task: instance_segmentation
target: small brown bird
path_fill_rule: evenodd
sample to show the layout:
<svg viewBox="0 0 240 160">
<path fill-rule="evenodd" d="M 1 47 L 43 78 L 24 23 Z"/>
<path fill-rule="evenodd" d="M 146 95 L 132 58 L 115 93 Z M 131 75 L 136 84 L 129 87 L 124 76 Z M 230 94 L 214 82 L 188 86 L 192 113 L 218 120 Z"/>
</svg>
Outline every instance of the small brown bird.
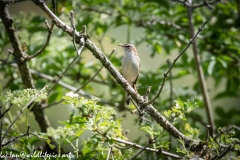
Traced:
<svg viewBox="0 0 240 160">
<path fill-rule="evenodd" d="M 138 55 L 137 50 L 134 45 L 130 44 L 119 44 L 124 50 L 125 53 L 122 59 L 122 72 L 123 76 L 133 88 L 137 93 L 136 84 L 138 78 L 140 65 L 140 59 Z M 131 96 L 129 95 L 127 95 L 126 103 L 129 104 Z"/>
</svg>

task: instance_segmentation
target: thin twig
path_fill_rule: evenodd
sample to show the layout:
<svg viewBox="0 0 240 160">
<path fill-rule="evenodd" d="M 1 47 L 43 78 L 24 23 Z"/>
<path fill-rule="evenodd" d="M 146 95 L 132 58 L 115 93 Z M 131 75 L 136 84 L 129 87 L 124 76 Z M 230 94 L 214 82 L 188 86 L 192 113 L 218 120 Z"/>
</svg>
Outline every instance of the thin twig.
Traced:
<svg viewBox="0 0 240 160">
<path fill-rule="evenodd" d="M 201 27 L 199 27 L 198 31 L 196 33 L 193 37 L 193 38 L 189 40 L 189 42 L 183 50 L 174 60 L 167 72 L 164 73 L 164 77 L 161 85 L 159 90 L 157 94 L 153 99 L 149 101 L 144 103 L 144 105 L 148 105 L 153 103 L 160 95 L 162 91 L 164 84 L 169 73 L 170 72 L 177 61 L 189 47 L 194 41 L 199 33 L 203 30 L 203 28 L 207 22 L 206 20 Z"/>
<path fill-rule="evenodd" d="M 222 153 L 212 159 L 213 160 L 217 160 L 223 158 L 228 152 L 232 150 L 233 147 L 234 149 L 235 144 L 232 144 L 228 146 L 225 150 L 221 152 Z"/>
<path fill-rule="evenodd" d="M 73 29 L 73 33 L 72 37 L 73 35 L 73 41 L 72 39 L 73 43 L 76 53 L 78 53 L 78 49 L 77 49 L 75 40 L 76 30 L 74 17 L 74 13 L 72 10 L 70 13 L 70 17 L 69 17 L 71 24 L 71 25 Z"/>
<path fill-rule="evenodd" d="M 74 58 L 62 73 L 58 78 L 52 87 L 48 90 L 48 95 L 58 83 L 59 81 L 65 74 L 74 62 L 78 59 L 79 55 L 75 56 Z"/>
<path fill-rule="evenodd" d="M 152 148 L 146 147 L 145 150 L 147 151 L 154 152 L 158 154 L 162 154 L 173 158 L 181 159 L 184 158 L 180 156 L 175 154 L 170 153 L 165 151 Z M 143 146 L 139 145 L 135 143 L 134 143 L 124 140 L 116 138 L 111 138 L 115 141 L 121 143 L 137 148 L 141 149 L 145 147 Z"/>
<path fill-rule="evenodd" d="M 122 150 L 126 150 L 132 148 L 132 146 L 125 147 L 121 147 L 115 144 L 114 143 L 114 147 L 115 147 Z"/>
<path fill-rule="evenodd" d="M 26 132 L 26 133 L 19 136 L 13 138 L 6 142 L 7 143 L 1 144 L 1 147 L 8 145 L 10 143 L 15 141 L 20 138 L 27 136 L 29 136 L 30 129 L 30 125 L 29 124 Z"/>
<path fill-rule="evenodd" d="M 2 119 L 2 118 L 10 109 L 13 105 L 12 102 L 7 109 L 2 113 L 0 115 L 0 119 Z"/>
<path fill-rule="evenodd" d="M 43 53 L 43 52 L 48 45 L 49 44 L 52 33 L 52 31 L 54 27 L 54 23 L 51 23 L 51 27 L 49 27 L 49 25 L 46 19 L 45 22 L 45 23 L 48 29 L 48 33 L 47 38 L 45 43 L 39 51 L 38 51 L 34 54 L 30 56 L 28 56 L 24 59 L 27 61 L 31 60 L 31 59 L 36 57 L 42 53 Z"/>
<path fill-rule="evenodd" d="M 141 107 L 138 107 L 138 105 L 136 105 L 134 101 L 133 102 L 132 98 L 130 98 L 131 101 L 134 105 L 136 109 L 131 111 L 131 114 L 134 114 L 137 110 L 140 116 L 143 116 L 144 114 L 144 105 L 143 107 L 140 103 L 139 106 Z M 149 86 L 146 91 L 144 95 L 143 96 L 144 101 L 148 101 L 148 94 L 149 94 L 151 90 L 151 86 Z"/>
<path fill-rule="evenodd" d="M 114 160 L 114 156 L 112 151 L 111 153 L 111 156 L 112 160 Z"/>
<path fill-rule="evenodd" d="M 111 145 L 108 151 L 108 154 L 106 160 L 109 160 L 112 150 L 112 146 Z"/>
<path fill-rule="evenodd" d="M 93 76 L 89 79 L 80 87 L 75 91 L 75 93 L 79 91 L 83 88 L 95 78 L 100 72 L 103 68 L 103 65 Z M 115 51 L 117 49 L 114 48 L 110 54 L 108 58 L 110 59 L 110 58 Z"/>
<path fill-rule="evenodd" d="M 209 141 L 210 133 L 211 126 L 209 125 L 206 126 L 207 128 L 206 141 Z M 211 136 L 212 138 L 212 135 Z"/>
<path fill-rule="evenodd" d="M 154 143 L 154 139 L 157 139 L 155 138 L 153 139 L 149 139 L 147 143 L 139 152 L 134 155 L 131 159 L 132 160 L 134 159 L 144 151 L 150 144 Z"/>
<path fill-rule="evenodd" d="M 38 92 L 28 103 L 28 104 L 23 107 L 18 114 L 11 124 L 9 126 L 4 134 L 2 138 L 1 144 L 2 144 L 5 137 L 13 125 L 23 112 L 24 110 L 32 104 L 32 102 L 34 102 L 39 95 L 48 87 L 46 86 Z"/>
<path fill-rule="evenodd" d="M 13 55 L 13 51 L 9 49 L 8 48 L 8 52 L 6 53 L 8 53 L 6 58 L 5 59 L 1 59 L 0 57 L 0 61 L 4 63 L 5 64 L 9 64 L 16 63 L 16 61 L 15 60 L 11 62 L 8 61 L 9 58 L 12 53 Z"/>
<path fill-rule="evenodd" d="M 146 91 L 144 95 L 143 96 L 144 100 L 147 101 L 148 101 L 148 96 L 151 90 L 151 86 L 149 86 Z"/>
<path fill-rule="evenodd" d="M 13 52 L 13 51 L 9 49 L 8 48 L 8 53 L 6 59 L 7 62 L 8 60 L 11 54 L 12 56 Z"/>
<path fill-rule="evenodd" d="M 132 102 L 136 109 L 131 111 L 131 114 L 134 114 L 137 110 L 139 114 L 139 116 L 140 116 L 144 115 L 143 114 L 136 103 L 134 101 L 132 98 L 130 98 L 131 102 Z"/>
<path fill-rule="evenodd" d="M 120 143 L 131 146 L 137 148 L 141 149 L 146 148 L 143 150 L 154 152 L 158 154 L 162 154 L 167 156 L 175 158 L 181 159 L 184 158 L 178 155 L 174 154 L 164 151 L 161 148 L 160 150 L 153 148 L 145 147 L 138 144 L 134 143 L 124 140 L 117 138 L 112 137 L 111 140 L 113 140 Z M 110 139 L 105 135 L 107 134 L 103 133 L 97 129 L 95 131 L 105 138 L 108 139 Z"/>
</svg>

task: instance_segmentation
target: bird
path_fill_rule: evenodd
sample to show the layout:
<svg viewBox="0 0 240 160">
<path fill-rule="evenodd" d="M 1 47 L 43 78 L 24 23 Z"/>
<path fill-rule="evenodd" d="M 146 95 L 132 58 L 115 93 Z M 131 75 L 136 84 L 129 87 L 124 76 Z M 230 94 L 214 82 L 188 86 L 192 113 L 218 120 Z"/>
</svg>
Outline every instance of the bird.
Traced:
<svg viewBox="0 0 240 160">
<path fill-rule="evenodd" d="M 136 83 L 138 79 L 140 67 L 140 59 L 138 55 L 136 47 L 132 44 L 119 44 L 118 46 L 122 47 L 123 48 L 125 53 L 121 61 L 122 62 L 121 71 L 123 76 L 135 91 L 138 93 L 136 87 Z M 127 93 L 126 104 L 129 105 L 131 96 L 128 94 Z"/>
</svg>

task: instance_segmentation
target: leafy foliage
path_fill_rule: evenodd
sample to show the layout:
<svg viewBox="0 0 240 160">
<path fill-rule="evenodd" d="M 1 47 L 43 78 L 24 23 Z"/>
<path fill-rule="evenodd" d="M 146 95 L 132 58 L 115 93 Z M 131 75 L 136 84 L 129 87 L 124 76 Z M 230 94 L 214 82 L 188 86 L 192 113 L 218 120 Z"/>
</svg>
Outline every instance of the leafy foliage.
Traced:
<svg viewBox="0 0 240 160">
<path fill-rule="evenodd" d="M 7 103 L 11 103 L 19 106 L 20 107 L 24 107 L 30 100 L 34 98 L 34 96 L 36 96 L 39 91 L 35 89 L 30 89 L 31 88 L 27 89 L 21 90 L 16 90 L 12 92 L 13 91 L 8 91 L 7 94 L 5 101 Z M 47 98 L 47 94 L 45 90 L 35 99 L 35 102 L 43 100 Z"/>
<path fill-rule="evenodd" d="M 59 144 L 66 143 L 64 144 L 72 143 L 73 140 L 78 138 L 85 132 L 90 132 L 88 140 L 82 142 L 83 144 L 81 150 L 82 154 L 78 156 L 83 159 L 93 159 L 91 158 L 105 159 L 107 155 L 109 148 L 117 143 L 112 140 L 115 138 L 126 139 L 121 128 L 121 119 L 115 120 L 113 116 L 117 114 L 113 108 L 97 105 L 97 100 L 89 100 L 82 98 L 84 97 L 79 97 L 79 95 L 72 92 L 68 92 L 64 97 L 64 104 L 71 104 L 70 114 L 71 112 L 69 121 L 62 122 L 66 127 L 58 127 L 57 129 L 49 128 L 47 132 L 47 135 L 56 139 Z M 127 151 L 122 152 L 122 151 L 118 149 L 114 149 L 115 156 L 119 157 L 120 159 L 124 157 L 128 157 L 131 152 Z M 77 146 L 74 146 L 75 153 L 78 153 L 79 148 L 78 150 Z"/>
</svg>

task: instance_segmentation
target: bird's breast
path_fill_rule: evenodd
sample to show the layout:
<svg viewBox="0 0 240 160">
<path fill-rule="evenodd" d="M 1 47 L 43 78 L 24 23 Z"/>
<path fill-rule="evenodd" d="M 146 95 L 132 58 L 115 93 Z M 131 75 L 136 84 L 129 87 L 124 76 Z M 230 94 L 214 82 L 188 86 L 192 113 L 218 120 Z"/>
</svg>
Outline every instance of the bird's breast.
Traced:
<svg viewBox="0 0 240 160">
<path fill-rule="evenodd" d="M 129 55 L 125 54 L 122 60 L 122 73 L 124 77 L 130 84 L 131 86 L 135 81 L 139 73 L 139 61 L 140 63 L 139 57 L 132 54 L 133 55 Z"/>
</svg>

